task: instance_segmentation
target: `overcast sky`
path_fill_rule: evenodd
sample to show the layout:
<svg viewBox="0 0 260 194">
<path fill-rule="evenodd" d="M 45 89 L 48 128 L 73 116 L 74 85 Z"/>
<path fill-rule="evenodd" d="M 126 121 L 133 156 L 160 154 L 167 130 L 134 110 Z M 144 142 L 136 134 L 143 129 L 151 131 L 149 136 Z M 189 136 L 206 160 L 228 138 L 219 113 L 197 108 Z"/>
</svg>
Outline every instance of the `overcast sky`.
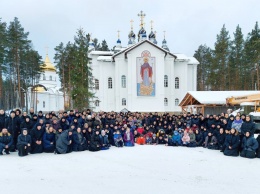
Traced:
<svg viewBox="0 0 260 194">
<path fill-rule="evenodd" d="M 92 33 L 93 37 L 98 38 L 99 41 L 105 39 L 111 49 L 115 44 L 117 39 L 117 30 L 121 31 L 120 35 L 123 46 L 127 45 L 130 28 L 130 20 L 134 19 L 134 30 L 136 34 L 139 30 L 140 20 L 137 15 L 142 9 L 146 15 L 145 20 L 146 25 L 145 28 L 148 34 L 150 33 L 150 21 L 154 20 L 154 30 L 157 31 L 157 39 L 159 47 L 163 38 L 163 31 L 166 31 L 166 38 L 170 51 L 174 53 L 183 53 L 189 56 L 193 56 L 194 52 L 200 44 L 206 44 L 212 48 L 217 36 L 224 23 L 232 38 L 236 27 L 239 23 L 245 36 L 252 30 L 255 24 L 260 18 L 260 0 L 0 0 L 0 18 L 4 21 L 9 23 L 14 17 L 18 17 L 25 30 L 30 32 L 29 39 L 31 39 L 35 49 L 44 57 L 46 52 L 44 47 L 49 46 L 49 55 L 52 59 L 54 55 L 54 48 L 61 42 L 67 43 L 68 41 L 72 41 L 77 29 L 81 27 L 87 32 Z"/>
</svg>

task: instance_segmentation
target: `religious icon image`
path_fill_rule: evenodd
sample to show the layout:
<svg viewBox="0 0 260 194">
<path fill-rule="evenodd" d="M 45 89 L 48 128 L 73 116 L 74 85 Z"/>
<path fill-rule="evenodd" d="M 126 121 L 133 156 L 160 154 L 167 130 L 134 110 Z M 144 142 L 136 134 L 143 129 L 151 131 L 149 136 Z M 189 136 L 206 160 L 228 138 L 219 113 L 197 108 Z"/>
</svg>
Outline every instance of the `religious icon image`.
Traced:
<svg viewBox="0 0 260 194">
<path fill-rule="evenodd" d="M 137 96 L 155 96 L 155 57 L 151 57 L 151 55 L 149 51 L 143 51 L 141 55 L 141 57 L 137 57 Z"/>
</svg>

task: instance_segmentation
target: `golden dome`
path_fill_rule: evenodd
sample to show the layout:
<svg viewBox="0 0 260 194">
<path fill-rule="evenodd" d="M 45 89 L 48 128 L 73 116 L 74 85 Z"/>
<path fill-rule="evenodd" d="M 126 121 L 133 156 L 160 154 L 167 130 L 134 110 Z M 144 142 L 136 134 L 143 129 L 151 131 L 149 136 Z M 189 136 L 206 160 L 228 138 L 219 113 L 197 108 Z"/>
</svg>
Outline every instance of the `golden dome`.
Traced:
<svg viewBox="0 0 260 194">
<path fill-rule="evenodd" d="M 56 69 L 52 63 L 51 63 L 49 58 L 47 54 L 43 65 L 44 65 L 46 66 L 42 67 L 43 70 L 56 71 Z"/>
<path fill-rule="evenodd" d="M 34 91 L 41 92 L 45 92 L 46 91 L 44 87 L 40 86 L 38 86 L 34 88 Z"/>
</svg>

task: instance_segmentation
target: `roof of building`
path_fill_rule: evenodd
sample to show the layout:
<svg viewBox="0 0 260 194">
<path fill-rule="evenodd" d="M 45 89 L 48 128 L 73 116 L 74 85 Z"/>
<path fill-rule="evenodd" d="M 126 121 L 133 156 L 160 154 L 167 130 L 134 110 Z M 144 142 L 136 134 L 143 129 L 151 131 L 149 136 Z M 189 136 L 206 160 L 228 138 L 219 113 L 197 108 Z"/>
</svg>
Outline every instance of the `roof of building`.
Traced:
<svg viewBox="0 0 260 194">
<path fill-rule="evenodd" d="M 111 56 L 115 53 L 112 51 L 91 51 L 90 54 L 93 55 L 106 55 Z"/>
<path fill-rule="evenodd" d="M 189 91 L 182 100 L 179 105 L 179 106 L 198 105 L 203 105 L 201 104 L 208 105 L 225 105 L 226 103 L 226 98 L 233 96 L 237 96 L 248 95 L 253 94 L 260 93 L 259 91 Z"/>
<path fill-rule="evenodd" d="M 112 56 L 99 56 L 98 58 L 97 56 L 97 61 L 102 61 L 111 62 L 112 60 Z"/>
<path fill-rule="evenodd" d="M 176 59 L 177 57 L 173 54 L 166 50 L 160 47 L 148 40 L 143 40 L 145 41 L 138 42 L 138 43 L 133 45 L 128 48 L 113 55 L 112 59 L 113 57 L 113 61 L 115 57 L 123 53 L 125 54 L 125 58 L 127 58 L 127 53 L 139 46 L 145 43 L 148 43 L 157 48 L 165 53 L 165 57 L 168 54 L 172 56 Z"/>
<path fill-rule="evenodd" d="M 46 70 L 55 71 L 56 71 L 56 70 L 55 66 L 51 63 L 49 58 L 47 53 L 42 69 Z"/>
<path fill-rule="evenodd" d="M 189 59 L 188 64 L 194 64 L 198 65 L 199 63 L 199 61 L 194 57 L 188 57 L 188 61 Z"/>
</svg>

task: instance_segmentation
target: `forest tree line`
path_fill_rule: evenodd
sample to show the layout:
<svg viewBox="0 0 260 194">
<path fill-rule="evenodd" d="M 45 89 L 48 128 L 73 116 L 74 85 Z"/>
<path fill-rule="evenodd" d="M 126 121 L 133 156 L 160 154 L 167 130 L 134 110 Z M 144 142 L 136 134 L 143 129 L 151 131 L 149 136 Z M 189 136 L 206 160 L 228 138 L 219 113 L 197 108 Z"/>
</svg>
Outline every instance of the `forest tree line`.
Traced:
<svg viewBox="0 0 260 194">
<path fill-rule="evenodd" d="M 224 25 L 217 36 L 216 41 L 213 48 L 211 48 L 206 45 L 200 45 L 198 49 L 195 52 L 194 56 L 200 63 L 197 70 L 197 91 L 207 91 L 211 90 L 214 91 L 237 90 L 259 90 L 260 88 L 259 80 L 260 50 L 260 30 L 257 21 L 254 27 L 251 32 L 248 33 L 246 37 L 243 35 L 241 27 L 238 25 L 232 37 L 231 37 L 229 32 Z"/>
</svg>

